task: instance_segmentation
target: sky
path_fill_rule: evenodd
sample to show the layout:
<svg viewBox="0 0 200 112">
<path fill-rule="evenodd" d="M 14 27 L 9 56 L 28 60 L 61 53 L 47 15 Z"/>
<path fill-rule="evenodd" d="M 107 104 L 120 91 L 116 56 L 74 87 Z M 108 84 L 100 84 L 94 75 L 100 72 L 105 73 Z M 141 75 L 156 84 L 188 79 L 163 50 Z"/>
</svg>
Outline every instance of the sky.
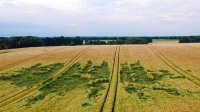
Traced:
<svg viewBox="0 0 200 112">
<path fill-rule="evenodd" d="M 179 36 L 200 35 L 200 0 L 0 0 L 0 36 L 27 36 L 27 35 L 44 37 L 47 36 L 53 37 L 54 36 Z"/>
</svg>

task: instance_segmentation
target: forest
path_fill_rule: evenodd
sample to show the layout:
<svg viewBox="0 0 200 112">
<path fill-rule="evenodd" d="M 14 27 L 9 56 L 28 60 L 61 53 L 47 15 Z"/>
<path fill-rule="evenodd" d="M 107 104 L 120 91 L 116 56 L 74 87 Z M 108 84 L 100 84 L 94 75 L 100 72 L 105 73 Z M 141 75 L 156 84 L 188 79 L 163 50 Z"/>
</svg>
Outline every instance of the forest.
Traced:
<svg viewBox="0 0 200 112">
<path fill-rule="evenodd" d="M 114 38 L 116 37 L 109 38 L 105 37 L 99 38 L 81 38 L 80 36 L 72 37 L 66 37 L 62 36 L 58 37 L 49 37 L 41 38 L 33 36 L 14 36 L 16 37 L 11 37 L 7 38 L 3 37 L 0 38 L 0 49 L 8 49 L 17 48 L 30 47 L 47 46 L 66 46 L 83 45 L 83 44 L 90 45 L 102 45 L 109 44 L 107 45 L 125 44 L 147 44 L 151 42 L 152 42 L 152 38 L 146 38 L 142 37 L 140 38 L 136 37 L 132 37 L 126 38 L 128 37 L 124 37 Z M 111 40 L 109 40 L 106 39 L 110 39 Z M 85 43 L 82 42 L 85 41 Z M 100 39 L 102 40 L 99 40 Z"/>
<path fill-rule="evenodd" d="M 179 43 L 199 43 L 200 41 L 200 36 L 187 36 L 179 38 Z"/>
<path fill-rule="evenodd" d="M 79 37 L 78 36 L 74 38 L 61 36 L 62 37 L 55 37 L 51 38 L 49 37 L 41 38 L 33 36 L 21 36 L 19 37 L 2 38 L 0 40 L 0 49 L 5 49 L 18 48 L 29 47 L 46 46 L 56 46 L 71 45 L 71 46 L 76 45 L 81 45 L 83 42 L 83 40 Z"/>
</svg>

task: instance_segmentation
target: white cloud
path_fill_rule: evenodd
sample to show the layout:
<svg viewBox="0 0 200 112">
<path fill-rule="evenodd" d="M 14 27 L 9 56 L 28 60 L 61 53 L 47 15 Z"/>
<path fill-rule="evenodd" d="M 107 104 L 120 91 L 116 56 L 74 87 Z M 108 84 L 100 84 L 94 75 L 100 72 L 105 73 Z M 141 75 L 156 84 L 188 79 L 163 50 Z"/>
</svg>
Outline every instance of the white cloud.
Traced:
<svg viewBox="0 0 200 112">
<path fill-rule="evenodd" d="M 156 15 L 156 19 L 157 17 L 159 20 L 163 20 L 166 21 L 164 20 L 169 21 L 181 21 L 183 19 L 183 15 L 176 13 L 163 13 L 165 14 L 160 14 Z"/>
<path fill-rule="evenodd" d="M 146 5 L 148 2 L 152 2 L 153 0 L 150 1 L 150 0 L 119 0 L 114 3 L 118 4 L 118 5 L 123 5 L 123 4 L 137 4 L 137 5 Z M 155 1 L 155 0 L 154 0 Z"/>
<path fill-rule="evenodd" d="M 191 1 L 185 0 L 181 0 L 177 1 L 171 0 L 132 0 L 119 0 L 117 1 L 116 1 L 113 9 L 116 9 L 116 11 L 114 12 L 117 13 L 122 13 L 123 16 L 130 14 L 131 15 L 139 16 L 144 19 L 147 20 L 151 20 L 170 21 L 192 21 L 195 19 L 199 19 L 191 17 L 190 13 L 192 12 L 196 12 L 196 15 L 200 10 L 200 1 L 198 0 L 189 0 Z M 122 9 L 125 11 L 121 12 L 119 11 L 121 10 L 117 10 L 118 9 Z M 131 17 L 130 15 L 129 17 Z"/>
<path fill-rule="evenodd" d="M 2 6 L 4 4 L 5 0 L 0 0 L 0 6 Z"/>
<path fill-rule="evenodd" d="M 67 25 L 68 26 L 78 26 L 80 24 L 78 23 L 75 23 Z"/>
<path fill-rule="evenodd" d="M 198 0 L 137 0 L 0 0 L 0 21 L 24 23 L 37 24 L 41 25 L 45 25 L 53 27 L 67 27 L 71 26 L 86 27 L 88 26 L 86 25 L 100 27 L 93 23 L 99 23 L 99 25 L 106 26 L 117 24 L 117 25 L 121 25 L 125 24 L 132 28 L 134 24 L 139 24 L 160 23 L 165 24 L 165 22 L 183 22 L 181 23 L 188 22 L 200 22 L 200 1 Z M 65 26 L 62 25 L 65 24 Z"/>
<path fill-rule="evenodd" d="M 84 19 L 102 20 L 103 19 L 107 20 L 132 21 L 136 21 L 145 19 L 146 20 L 150 20 L 150 18 L 163 20 L 186 20 L 187 16 L 187 19 L 191 19 L 191 12 L 193 12 L 193 16 L 198 13 L 199 13 L 200 6 L 200 2 L 197 0 L 181 0 L 177 1 L 171 0 L 161 0 L 163 1 L 157 0 L 112 0 L 102 1 L 76 0 L 11 0 L 5 2 L 8 3 L 13 4 L 19 7 L 23 8 L 23 10 L 22 11 L 28 14 L 36 14 L 34 15 L 41 14 L 46 14 L 51 13 L 50 11 L 56 15 L 66 15 L 76 17 L 77 17 L 78 20 L 80 16 Z M 1 0 L 1 4 L 6 1 L 5 0 Z M 171 14 L 173 14 L 173 18 L 172 16 Z M 103 5 L 98 5 L 101 4 Z"/>
<path fill-rule="evenodd" d="M 83 10 L 85 7 L 85 3 L 81 0 L 13 0 L 12 3 L 16 4 L 23 7 L 27 8 L 27 9 L 31 7 L 34 8 L 36 6 L 46 7 L 51 9 L 63 11 L 70 12 L 79 12 L 83 11 Z"/>
</svg>

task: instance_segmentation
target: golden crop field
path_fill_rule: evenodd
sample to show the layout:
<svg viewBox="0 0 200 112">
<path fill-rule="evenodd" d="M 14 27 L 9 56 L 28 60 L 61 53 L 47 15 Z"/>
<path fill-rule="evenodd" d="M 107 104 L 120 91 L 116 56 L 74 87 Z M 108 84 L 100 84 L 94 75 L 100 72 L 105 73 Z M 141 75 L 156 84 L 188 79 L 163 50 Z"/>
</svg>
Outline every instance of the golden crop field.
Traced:
<svg viewBox="0 0 200 112">
<path fill-rule="evenodd" d="M 0 112 L 39 112 L 43 111 L 56 112 L 149 112 L 180 112 L 185 111 L 198 112 L 200 105 L 200 44 L 179 44 L 175 43 L 171 44 L 165 43 L 155 43 L 157 44 L 141 45 L 128 45 L 76 46 L 44 47 L 27 48 L 4 50 L 0 50 Z"/>
</svg>

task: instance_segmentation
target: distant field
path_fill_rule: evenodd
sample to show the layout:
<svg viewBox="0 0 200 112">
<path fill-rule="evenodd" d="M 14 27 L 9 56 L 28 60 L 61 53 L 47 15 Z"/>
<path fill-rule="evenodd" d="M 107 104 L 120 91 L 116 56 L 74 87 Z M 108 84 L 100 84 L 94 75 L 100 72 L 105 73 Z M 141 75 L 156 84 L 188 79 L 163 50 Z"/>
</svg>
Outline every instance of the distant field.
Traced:
<svg viewBox="0 0 200 112">
<path fill-rule="evenodd" d="M 114 41 L 112 40 L 100 40 L 98 41 L 103 41 L 107 43 L 109 41 Z M 85 44 L 85 40 L 83 40 L 83 44 Z"/>
<path fill-rule="evenodd" d="M 153 40 L 153 42 L 158 44 L 140 45 L 121 45 L 81 46 L 41 47 L 4 50 L 0 51 L 0 112 L 36 112 L 45 111 L 68 112 L 134 112 L 146 112 L 163 111 L 167 112 L 188 111 L 196 112 L 199 111 L 200 103 L 200 44 L 167 44 L 170 43 L 177 43 L 177 40 Z"/>
<path fill-rule="evenodd" d="M 179 40 L 177 39 L 152 39 L 152 43 L 179 43 Z"/>
</svg>

